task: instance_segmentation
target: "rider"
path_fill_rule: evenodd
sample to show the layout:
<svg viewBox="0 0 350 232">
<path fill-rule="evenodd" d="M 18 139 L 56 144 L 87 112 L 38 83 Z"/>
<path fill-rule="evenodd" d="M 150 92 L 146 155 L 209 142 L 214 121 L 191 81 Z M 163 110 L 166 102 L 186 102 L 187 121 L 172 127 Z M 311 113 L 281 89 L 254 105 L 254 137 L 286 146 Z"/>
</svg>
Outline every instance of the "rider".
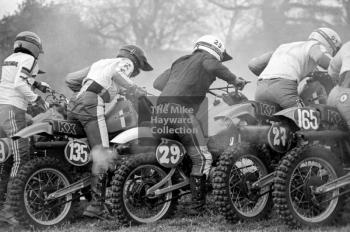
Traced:
<svg viewBox="0 0 350 232">
<path fill-rule="evenodd" d="M 237 77 L 226 67 L 221 63 L 233 59 L 226 51 L 224 44 L 220 39 L 212 35 L 205 35 L 197 40 L 194 47 L 193 53 L 179 58 L 163 73 L 156 79 L 153 85 L 156 89 L 162 91 L 158 100 L 157 104 L 166 104 L 168 103 L 188 107 L 193 109 L 193 113 L 186 114 L 191 120 L 192 124 L 184 125 L 188 128 L 197 128 L 196 133 L 181 134 L 177 134 L 177 137 L 187 149 L 187 152 L 192 161 L 192 171 L 190 177 L 190 184 L 192 195 L 192 202 L 189 213 L 194 215 L 199 213 L 205 203 L 205 182 L 210 170 L 212 162 L 212 156 L 209 152 L 205 141 L 203 131 L 198 120 L 195 116 L 209 89 L 210 85 L 214 82 L 217 77 L 237 86 L 244 87 L 245 81 Z"/>
<path fill-rule="evenodd" d="M 50 87 L 45 82 L 39 82 L 34 80 L 39 71 L 37 62 L 40 53 L 43 53 L 42 42 L 38 35 L 32 32 L 25 31 L 18 34 L 15 39 L 14 46 L 14 52 L 3 61 L 2 68 L 2 73 L 0 83 L 0 123 L 2 131 L 9 138 L 26 126 L 25 114 L 29 102 L 36 104 L 42 109 L 46 109 L 46 105 L 44 100 L 40 96 L 33 92 L 34 88 L 37 88 L 44 92 Z M 28 139 L 21 138 L 17 140 L 11 140 L 11 143 L 14 159 L 7 188 L 9 190 L 14 178 L 16 176 L 20 166 L 28 159 L 28 154 L 29 146 Z M 4 207 L 0 212 L 0 220 L 4 220 L 10 223 L 16 223 L 10 208 L 7 197 Z"/>
<path fill-rule="evenodd" d="M 350 98 L 349 100 L 350 94 L 350 42 L 346 42 L 342 47 L 334 58 L 332 59 L 328 69 L 328 72 L 334 81 L 338 83 L 331 91 L 327 100 L 327 104 L 335 107 L 338 109 L 342 116 L 346 121 L 349 129 L 350 127 Z"/>
<path fill-rule="evenodd" d="M 294 42 L 280 45 L 273 53 L 271 57 L 266 54 L 264 54 L 267 59 L 255 59 L 255 64 L 251 60 L 250 67 L 262 67 L 267 63 L 267 65 L 259 76 L 255 95 L 255 99 L 258 101 L 275 103 L 279 105 L 283 108 L 288 108 L 294 106 L 296 106 L 299 99 L 297 91 L 298 83 L 306 77 L 310 73 L 315 70 L 317 66 L 327 69 L 330 61 L 340 48 L 342 44 L 339 35 L 333 30 L 329 28 L 318 28 L 311 33 L 307 41 Z M 268 64 L 265 60 L 269 59 Z"/>
<path fill-rule="evenodd" d="M 140 91 L 130 78 L 134 77 L 140 73 L 140 69 L 144 71 L 149 71 L 154 70 L 148 62 L 142 49 L 134 45 L 127 45 L 120 48 L 116 58 L 106 59 L 102 59 L 92 64 L 83 82 L 83 86 L 77 94 L 71 98 L 68 108 L 68 118 L 79 120 L 83 126 L 88 138 L 90 146 L 96 151 L 104 151 L 102 155 L 107 155 L 109 146 L 108 133 L 105 118 L 105 103 L 110 102 L 110 91 L 118 92 L 121 87 L 127 89 L 135 89 L 140 94 L 144 93 L 140 88 Z M 92 171 L 92 193 L 93 198 L 92 203 L 88 206 L 84 212 L 84 216 L 94 217 L 98 217 L 102 216 L 104 203 L 106 175 L 105 171 L 98 171 L 102 173 L 96 173 Z"/>
</svg>

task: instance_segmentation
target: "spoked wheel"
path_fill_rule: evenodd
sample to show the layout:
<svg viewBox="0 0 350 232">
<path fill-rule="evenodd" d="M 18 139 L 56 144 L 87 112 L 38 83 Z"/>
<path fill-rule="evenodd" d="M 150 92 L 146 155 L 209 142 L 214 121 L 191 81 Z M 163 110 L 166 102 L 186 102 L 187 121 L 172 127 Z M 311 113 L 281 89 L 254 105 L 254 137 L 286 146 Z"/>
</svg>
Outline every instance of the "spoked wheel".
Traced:
<svg viewBox="0 0 350 232">
<path fill-rule="evenodd" d="M 214 175 L 214 193 L 220 210 L 228 221 L 234 222 L 238 219 L 250 220 L 254 220 L 266 218 L 272 207 L 272 201 L 270 191 L 270 186 L 257 187 L 252 184 L 268 174 L 267 168 L 258 156 L 259 150 L 252 148 L 247 144 L 238 144 L 233 146 L 230 150 L 224 153 L 220 158 L 219 164 Z"/>
<path fill-rule="evenodd" d="M 152 152 L 138 155 L 127 161 L 116 171 L 112 184 L 112 200 L 113 208 L 120 222 L 125 224 L 134 223 L 138 224 L 143 223 L 149 223 L 157 221 L 168 216 L 174 209 L 175 205 L 177 202 L 173 197 L 173 193 L 171 192 L 158 196 L 146 195 L 148 189 L 161 181 L 167 174 L 161 167 L 156 164 L 155 156 Z M 171 185 L 171 179 L 161 187 L 166 187 Z"/>
<path fill-rule="evenodd" d="M 343 169 L 341 163 L 331 151 L 319 145 L 309 145 L 302 147 L 298 147 L 294 149 L 285 156 L 277 170 L 277 174 L 275 186 L 274 198 L 279 214 L 289 226 L 296 227 L 303 225 L 308 226 L 331 224 L 340 218 L 344 203 L 344 196 L 337 197 L 341 192 L 340 188 L 326 193 L 317 193 L 316 188 L 338 178 L 343 175 Z"/>
<path fill-rule="evenodd" d="M 61 223 L 69 218 L 72 214 L 73 204 L 77 203 L 72 201 L 72 194 L 67 195 L 64 197 L 52 200 L 47 200 L 47 196 L 56 191 L 69 186 L 72 182 L 63 164 L 57 159 L 49 157 L 33 159 L 22 166 L 17 176 L 11 189 L 10 201 L 14 208 L 15 216 L 20 223 L 25 226 L 33 226 L 39 228 L 56 225 Z"/>
</svg>

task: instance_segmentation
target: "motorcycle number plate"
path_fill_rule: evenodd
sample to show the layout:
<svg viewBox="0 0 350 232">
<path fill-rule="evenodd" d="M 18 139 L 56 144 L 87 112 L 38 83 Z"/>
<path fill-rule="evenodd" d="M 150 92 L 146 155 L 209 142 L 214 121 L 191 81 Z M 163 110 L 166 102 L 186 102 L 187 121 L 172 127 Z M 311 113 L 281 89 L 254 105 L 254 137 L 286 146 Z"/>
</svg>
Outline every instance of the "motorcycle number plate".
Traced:
<svg viewBox="0 0 350 232">
<path fill-rule="evenodd" d="M 319 114 L 316 110 L 308 108 L 299 108 L 295 111 L 294 116 L 295 120 L 298 124 L 299 127 L 306 130 L 316 130 L 319 128 L 320 122 L 320 118 Z"/>
<path fill-rule="evenodd" d="M 270 147 L 275 151 L 280 153 L 284 153 L 288 151 L 290 149 L 292 138 L 292 133 L 289 127 L 280 125 L 272 125 L 268 133 L 268 142 Z"/>
<path fill-rule="evenodd" d="M 83 166 L 90 162 L 91 158 L 90 157 L 90 149 L 87 143 L 87 142 L 80 140 L 74 139 L 70 141 L 69 141 L 65 148 L 65 156 L 68 162 L 76 166 Z"/>
<path fill-rule="evenodd" d="M 0 163 L 4 163 L 11 155 L 11 152 L 10 139 L 6 138 L 0 138 Z"/>
<path fill-rule="evenodd" d="M 156 156 L 158 163 L 167 168 L 171 168 L 176 166 L 180 163 L 181 163 L 185 153 L 185 149 L 183 145 L 177 141 L 168 139 L 162 139 L 162 141 L 158 146 L 156 150 Z"/>
</svg>

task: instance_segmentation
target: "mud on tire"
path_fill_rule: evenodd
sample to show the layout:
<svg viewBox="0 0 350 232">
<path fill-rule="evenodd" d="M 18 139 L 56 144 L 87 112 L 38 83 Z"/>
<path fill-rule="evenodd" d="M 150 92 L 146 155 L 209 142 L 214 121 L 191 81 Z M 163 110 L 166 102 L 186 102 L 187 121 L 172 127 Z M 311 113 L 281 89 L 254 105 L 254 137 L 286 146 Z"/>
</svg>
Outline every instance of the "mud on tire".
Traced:
<svg viewBox="0 0 350 232">
<path fill-rule="evenodd" d="M 254 163 L 258 163 L 261 169 L 258 177 L 255 176 L 253 181 L 255 181 L 259 178 L 268 174 L 268 169 L 260 157 L 264 157 L 264 149 L 245 143 L 240 144 L 235 144 L 222 154 L 219 161 L 213 177 L 213 192 L 215 200 L 219 210 L 226 220 L 232 223 L 235 223 L 239 220 L 259 220 L 267 218 L 272 208 L 272 197 L 270 191 L 270 189 L 265 187 L 264 189 L 256 190 L 256 196 L 263 191 L 263 195 L 255 199 L 256 203 L 261 202 L 261 197 L 263 200 L 261 206 L 258 211 L 251 214 L 245 213 L 238 209 L 235 201 L 237 195 L 232 195 L 237 192 L 231 192 L 232 188 L 231 180 L 234 180 L 233 177 L 238 177 L 241 181 L 242 186 L 246 186 L 242 177 L 247 175 L 237 176 L 239 172 L 241 175 L 245 168 L 241 170 L 237 163 L 239 161 L 243 158 L 254 160 Z M 249 200 L 248 195 L 247 198 L 242 200 Z"/>
<path fill-rule="evenodd" d="M 322 207 L 322 201 L 318 206 L 308 200 L 308 205 L 304 207 L 300 204 L 301 207 L 297 206 L 297 195 L 293 196 L 291 192 L 292 188 L 298 180 L 298 176 L 293 174 L 301 163 L 309 161 L 324 162 L 335 176 L 336 179 L 343 175 L 343 168 L 340 161 L 334 153 L 329 149 L 317 144 L 296 147 L 285 155 L 276 171 L 273 196 L 274 203 L 278 214 L 288 226 L 294 228 L 304 226 L 308 227 L 335 224 L 340 220 L 344 207 L 345 196 L 343 195 L 329 202 L 334 202 L 328 213 L 328 210 L 324 216 L 310 217 L 300 214 L 303 212 L 309 210 L 314 206 L 321 208 Z M 307 185 L 307 181 L 302 181 L 301 187 L 306 186 L 303 189 L 303 194 L 307 195 L 311 185 Z M 293 194 L 297 191 L 298 187 L 293 187 Z M 307 179 L 309 184 L 311 183 L 312 177 Z M 325 183 L 316 184 L 314 185 L 319 186 Z M 300 166 L 301 171 L 299 171 L 302 175 L 302 167 Z M 317 179 L 312 180 L 316 183 Z M 306 201 L 307 197 L 303 200 Z M 334 192 L 333 194 L 338 194 Z"/>
<path fill-rule="evenodd" d="M 52 200 L 45 206 L 44 196 L 49 194 L 72 183 L 72 179 L 68 173 L 66 166 L 67 166 L 58 159 L 51 157 L 42 157 L 40 158 L 36 158 L 28 162 L 21 167 L 14 181 L 9 193 L 10 204 L 13 208 L 15 216 L 21 225 L 25 227 L 44 228 L 50 226 L 55 226 L 69 220 L 77 210 L 78 206 L 78 201 L 72 201 L 65 203 L 61 203 L 67 200 L 71 200 L 73 196 L 68 194 L 65 199 L 61 198 L 57 200 Z M 59 214 L 55 217 L 56 214 L 50 217 L 52 212 Z M 34 210 L 38 210 L 36 215 Z"/>
<path fill-rule="evenodd" d="M 154 153 L 143 153 L 134 156 L 124 162 L 115 172 L 112 182 L 112 187 L 111 200 L 113 212 L 117 217 L 119 222 L 124 225 L 148 223 L 169 217 L 173 214 L 178 202 L 176 198 L 174 200 L 174 192 L 165 194 L 166 197 L 172 198 L 172 199 L 166 202 L 163 210 L 155 216 L 151 218 L 141 218 L 131 212 L 127 204 L 134 200 L 136 202 L 130 204 L 138 204 L 142 206 L 143 202 L 147 202 L 148 206 L 152 206 L 153 203 L 144 195 L 147 189 L 157 183 L 167 174 L 166 170 L 158 164 Z M 147 179 L 147 183 L 143 181 L 134 181 L 129 179 L 138 169 L 138 168 L 148 167 L 163 173 L 164 174 L 152 182 L 151 178 Z M 134 193 L 140 198 L 139 201 L 129 196 L 125 196 L 126 188 L 130 182 L 133 182 L 135 186 L 137 183 L 141 184 Z M 141 183 L 146 183 L 145 186 Z"/>
</svg>

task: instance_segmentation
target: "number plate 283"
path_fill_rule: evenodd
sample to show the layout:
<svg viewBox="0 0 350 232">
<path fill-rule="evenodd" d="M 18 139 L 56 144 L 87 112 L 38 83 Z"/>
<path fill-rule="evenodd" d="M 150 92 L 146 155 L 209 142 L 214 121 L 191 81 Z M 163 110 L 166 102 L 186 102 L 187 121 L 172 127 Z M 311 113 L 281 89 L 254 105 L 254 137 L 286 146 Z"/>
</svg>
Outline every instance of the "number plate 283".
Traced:
<svg viewBox="0 0 350 232">
<path fill-rule="evenodd" d="M 158 146 L 156 150 L 156 156 L 158 163 L 167 168 L 171 168 L 176 166 L 181 162 L 183 158 L 185 153 L 185 149 L 183 145 L 179 142 L 174 140 L 166 139 L 163 138 L 161 143 Z"/>
</svg>

